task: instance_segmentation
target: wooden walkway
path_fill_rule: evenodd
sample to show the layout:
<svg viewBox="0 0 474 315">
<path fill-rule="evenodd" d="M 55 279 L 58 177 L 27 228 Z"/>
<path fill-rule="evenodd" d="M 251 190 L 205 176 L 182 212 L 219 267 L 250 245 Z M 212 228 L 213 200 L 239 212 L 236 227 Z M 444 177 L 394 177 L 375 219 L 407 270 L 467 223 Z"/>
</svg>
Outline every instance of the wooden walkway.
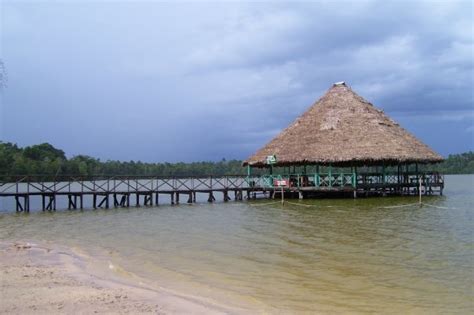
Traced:
<svg viewBox="0 0 474 315">
<path fill-rule="evenodd" d="M 402 195 L 418 194 L 421 185 L 425 195 L 437 192 L 441 194 L 444 187 L 444 176 L 436 174 L 412 174 L 398 175 L 376 174 L 307 174 L 271 175 L 253 176 L 237 175 L 194 177 L 144 177 L 124 176 L 84 178 L 70 176 L 51 179 L 38 176 L 22 176 L 14 178 L 8 177 L 0 178 L 0 197 L 14 197 L 16 211 L 30 212 L 30 199 L 35 196 L 41 197 L 41 210 L 56 210 L 58 198 L 66 198 L 68 209 L 79 209 L 86 208 L 84 197 L 92 198 L 92 204 L 86 207 L 101 208 L 158 205 L 162 197 L 166 196 L 171 204 L 178 204 L 182 201 L 189 203 L 196 203 L 196 194 L 204 194 L 208 202 L 214 202 L 218 198 L 222 197 L 222 201 L 253 199 L 260 195 L 271 198 L 283 194 L 287 197 L 303 198 L 323 196 L 330 193 L 336 193 L 355 197 L 361 196 L 395 194 Z M 284 187 L 276 187 L 275 183 L 282 180 L 286 181 L 288 185 Z"/>
</svg>

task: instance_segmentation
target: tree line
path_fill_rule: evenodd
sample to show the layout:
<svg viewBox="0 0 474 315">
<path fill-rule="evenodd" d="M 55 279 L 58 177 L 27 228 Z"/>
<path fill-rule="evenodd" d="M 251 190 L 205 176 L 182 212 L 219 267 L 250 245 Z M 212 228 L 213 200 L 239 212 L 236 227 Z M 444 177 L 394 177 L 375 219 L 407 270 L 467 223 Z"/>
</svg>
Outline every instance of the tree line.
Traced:
<svg viewBox="0 0 474 315">
<path fill-rule="evenodd" d="M 189 176 L 222 175 L 226 174 L 237 175 L 246 175 L 246 170 L 242 165 L 242 160 L 223 160 L 216 162 L 209 161 L 186 163 L 181 162 L 175 163 L 146 163 L 138 161 L 123 161 L 109 160 L 105 161 L 85 155 L 78 155 L 68 159 L 63 150 L 59 149 L 48 143 L 39 144 L 22 148 L 12 143 L 0 141 L 0 175 L 10 177 L 17 175 L 43 175 L 48 177 L 73 176 L 89 177 L 96 176 L 112 176 L 121 175 L 144 176 Z M 470 152 L 449 155 L 443 163 L 430 166 L 431 170 L 446 174 L 474 174 L 474 152 Z"/>
<path fill-rule="evenodd" d="M 234 160 L 228 160 L 223 159 L 217 162 L 207 161 L 187 163 L 180 162 L 176 163 L 146 163 L 139 161 L 123 161 L 109 160 L 105 161 L 85 155 L 77 155 L 68 159 L 63 150 L 58 149 L 48 143 L 39 144 L 22 148 L 12 143 L 0 142 L 0 175 L 12 177 L 18 175 L 43 175 L 47 177 L 76 176 L 86 177 L 99 176 L 113 176 L 120 175 L 143 176 L 195 176 L 232 174 L 232 175 L 245 174 L 246 170 L 242 166 L 242 161 Z"/>
</svg>

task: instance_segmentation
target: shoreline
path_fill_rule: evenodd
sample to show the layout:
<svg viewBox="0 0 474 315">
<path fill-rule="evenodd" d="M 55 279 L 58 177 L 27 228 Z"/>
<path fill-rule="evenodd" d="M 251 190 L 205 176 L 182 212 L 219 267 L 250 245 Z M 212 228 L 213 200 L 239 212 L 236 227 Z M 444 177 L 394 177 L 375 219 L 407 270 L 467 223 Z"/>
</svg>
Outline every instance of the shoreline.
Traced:
<svg viewBox="0 0 474 315">
<path fill-rule="evenodd" d="M 151 287 L 146 281 L 115 266 L 109 262 L 107 266 L 98 263 L 94 258 L 62 246 L 21 241 L 23 242 L 0 242 L 0 308 L 0 313 L 16 314 L 37 313 L 59 314 L 70 313 L 159 314 L 240 314 L 245 310 L 232 308 L 201 297 L 185 295 L 160 287 Z M 129 277 L 120 277 L 121 272 Z"/>
</svg>

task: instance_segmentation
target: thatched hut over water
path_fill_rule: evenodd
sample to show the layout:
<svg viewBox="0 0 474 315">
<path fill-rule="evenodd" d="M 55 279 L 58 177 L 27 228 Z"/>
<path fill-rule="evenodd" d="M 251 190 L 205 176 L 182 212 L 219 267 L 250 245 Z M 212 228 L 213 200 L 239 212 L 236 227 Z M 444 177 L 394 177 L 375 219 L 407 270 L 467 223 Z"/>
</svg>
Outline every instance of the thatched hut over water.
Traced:
<svg viewBox="0 0 474 315">
<path fill-rule="evenodd" d="M 341 189 L 351 187 L 355 190 L 363 186 L 363 182 L 374 182 L 375 178 L 362 178 L 356 167 L 381 167 L 379 184 L 387 184 L 387 168 L 396 169 L 396 180 L 391 180 L 397 187 L 390 187 L 389 191 L 404 191 L 400 185 L 412 182 L 415 187 L 421 175 L 418 171 L 418 164 L 426 164 L 442 162 L 443 158 L 385 114 L 355 92 L 343 82 L 334 84 L 328 91 L 301 116 L 252 156 L 243 162 L 251 172 L 252 167 L 269 168 L 273 180 L 277 177 L 291 182 L 291 177 L 307 178 L 303 181 L 298 180 L 295 186 L 321 188 L 321 179 L 331 187 Z M 350 168 L 352 177 L 348 183 L 343 179 L 344 175 L 331 174 L 331 167 L 341 167 Z M 298 174 L 291 174 L 291 168 L 296 166 L 317 166 L 312 175 L 302 171 Z M 274 167 L 288 167 L 288 174 L 273 174 Z M 329 167 L 328 175 L 319 174 L 319 165 Z M 409 165 L 415 166 L 415 180 L 409 178 Z M 273 187 L 274 182 L 267 181 Z M 330 177 L 321 178 L 321 175 Z"/>
</svg>

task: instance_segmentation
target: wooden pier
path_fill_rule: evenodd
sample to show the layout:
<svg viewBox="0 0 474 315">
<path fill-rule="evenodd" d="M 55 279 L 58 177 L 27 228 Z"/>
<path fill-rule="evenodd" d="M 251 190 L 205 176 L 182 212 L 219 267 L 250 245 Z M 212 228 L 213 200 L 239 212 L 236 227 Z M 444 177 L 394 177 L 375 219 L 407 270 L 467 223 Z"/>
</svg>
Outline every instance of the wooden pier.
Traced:
<svg viewBox="0 0 474 315">
<path fill-rule="evenodd" d="M 335 174 L 300 174 L 251 176 L 239 175 L 195 177 L 144 177 L 122 176 L 89 178 L 69 177 L 59 177 L 51 179 L 35 176 L 23 176 L 12 179 L 11 177 L 0 180 L 0 197 L 14 197 L 16 212 L 30 212 L 30 198 L 38 195 L 41 199 L 41 210 L 57 210 L 57 198 L 66 198 L 68 209 L 82 209 L 86 207 L 84 197 L 92 197 L 92 204 L 87 207 L 100 208 L 159 205 L 161 198 L 165 195 L 170 204 L 179 204 L 180 202 L 195 203 L 197 194 L 205 194 L 205 201 L 215 202 L 218 198 L 224 202 L 233 200 L 255 199 L 257 195 L 272 198 L 283 193 L 287 197 L 303 198 L 325 196 L 332 194 L 351 196 L 392 195 L 418 195 L 421 189 L 424 194 L 442 193 L 444 186 L 444 176 L 435 173 L 423 174 L 374 174 L 337 173 Z M 277 184 L 283 181 L 287 183 L 283 188 Z"/>
</svg>

